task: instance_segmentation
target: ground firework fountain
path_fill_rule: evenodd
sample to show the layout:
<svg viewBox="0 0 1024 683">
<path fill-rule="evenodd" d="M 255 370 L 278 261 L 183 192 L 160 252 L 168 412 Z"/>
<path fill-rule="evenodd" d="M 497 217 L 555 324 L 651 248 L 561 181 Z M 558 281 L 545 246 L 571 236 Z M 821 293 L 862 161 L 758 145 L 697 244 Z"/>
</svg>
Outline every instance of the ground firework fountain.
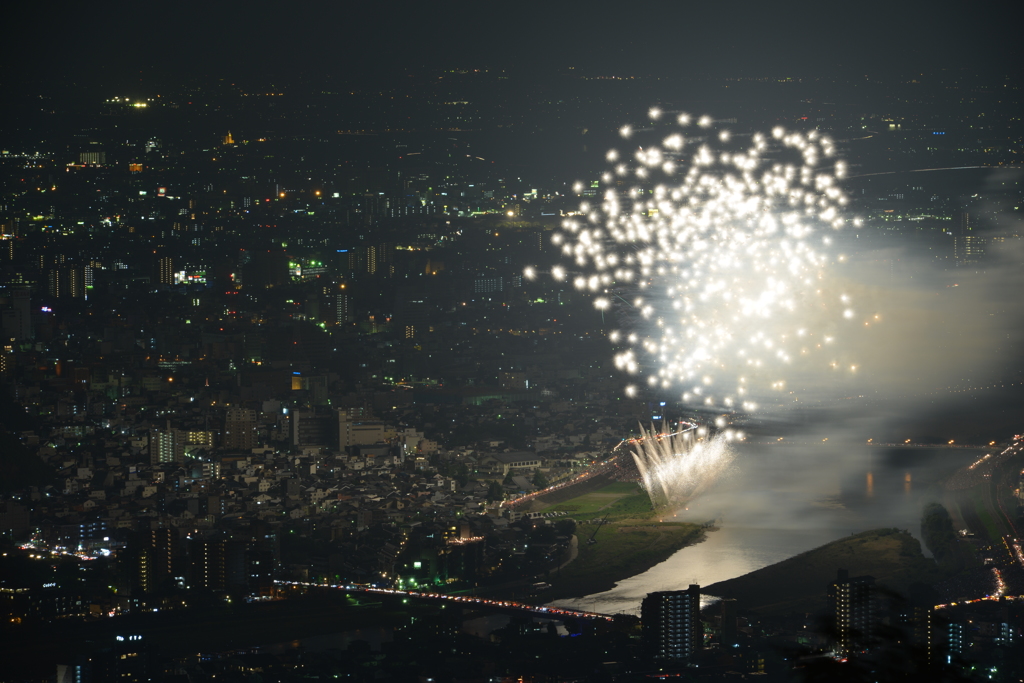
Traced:
<svg viewBox="0 0 1024 683">
<path fill-rule="evenodd" d="M 666 434 L 656 433 L 653 428 L 649 431 L 640 426 L 641 437 L 634 441 L 632 454 L 641 476 L 642 484 L 655 508 L 679 509 L 704 490 L 723 473 L 732 461 L 735 455 L 729 443 L 739 438 L 735 432 L 727 431 L 711 434 L 705 428 L 686 423 L 681 430 Z"/>
</svg>

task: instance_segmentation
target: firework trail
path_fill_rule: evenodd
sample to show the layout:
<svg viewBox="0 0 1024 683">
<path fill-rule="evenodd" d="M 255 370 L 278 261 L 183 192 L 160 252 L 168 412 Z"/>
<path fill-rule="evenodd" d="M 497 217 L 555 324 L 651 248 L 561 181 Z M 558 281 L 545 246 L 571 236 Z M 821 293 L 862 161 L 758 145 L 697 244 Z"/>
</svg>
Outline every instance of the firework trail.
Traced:
<svg viewBox="0 0 1024 683">
<path fill-rule="evenodd" d="M 815 131 L 799 133 L 776 128 L 769 134 L 733 135 L 706 117 L 695 120 L 683 113 L 672 120 L 655 108 L 648 129 L 621 128 L 622 139 L 653 138 L 656 144 L 640 146 L 627 153 L 611 149 L 594 201 L 583 201 L 576 215 L 566 219 L 552 241 L 572 263 L 551 269 L 555 280 L 570 280 L 578 290 L 592 293 L 598 310 L 617 308 L 624 320 L 635 320 L 630 329 L 610 331 L 609 339 L 617 348 L 614 358 L 617 368 L 642 377 L 645 384 L 657 390 L 682 389 L 681 400 L 715 408 L 756 410 L 755 396 L 786 389 L 786 367 L 818 357 L 822 366 L 853 373 L 857 367 L 835 360 L 835 325 L 856 316 L 848 296 L 835 291 L 825 275 L 833 259 L 826 253 L 832 234 L 847 222 L 840 211 L 848 201 L 836 182 L 845 175 L 845 163 L 835 160 L 834 142 Z M 636 384 L 626 386 L 627 396 L 637 394 Z M 527 267 L 525 276 L 535 278 L 535 270 Z"/>
</svg>

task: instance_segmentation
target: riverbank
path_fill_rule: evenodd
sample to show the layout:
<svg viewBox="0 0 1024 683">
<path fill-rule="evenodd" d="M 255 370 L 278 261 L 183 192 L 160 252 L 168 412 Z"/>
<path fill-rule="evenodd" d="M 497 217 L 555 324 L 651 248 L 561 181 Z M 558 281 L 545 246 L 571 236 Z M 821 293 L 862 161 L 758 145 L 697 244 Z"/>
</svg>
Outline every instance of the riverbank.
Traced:
<svg viewBox="0 0 1024 683">
<path fill-rule="evenodd" d="M 764 615 L 772 615 L 817 611 L 823 608 L 827 586 L 836 579 L 837 568 L 847 569 L 850 576 L 872 575 L 880 585 L 905 595 L 913 583 L 933 583 L 942 578 L 934 561 L 924 557 L 919 541 L 905 531 L 894 529 L 877 529 L 854 534 L 736 578 L 702 587 L 702 593 L 719 597 L 737 599 L 739 608 Z"/>
<path fill-rule="evenodd" d="M 608 522 L 598 528 L 596 524 L 581 525 L 577 532 L 579 541 L 577 558 L 552 575 L 549 580 L 552 586 L 551 594 L 544 596 L 550 600 L 578 597 L 609 590 L 618 582 L 641 573 L 653 566 L 666 560 L 681 548 L 703 541 L 705 530 L 701 525 L 679 522 L 659 522 L 646 519 L 623 519 L 615 522 Z"/>
<path fill-rule="evenodd" d="M 705 525 L 677 521 L 665 522 L 652 507 L 649 498 L 637 483 L 606 480 L 599 485 L 576 486 L 572 497 L 565 494 L 545 500 L 546 505 L 537 506 L 539 510 L 564 512 L 580 522 L 576 534 L 578 541 L 576 557 L 546 579 L 553 587 L 544 597 L 549 600 L 575 598 L 612 589 L 618 582 L 640 574 L 669 558 L 679 550 L 704 540 Z"/>
</svg>

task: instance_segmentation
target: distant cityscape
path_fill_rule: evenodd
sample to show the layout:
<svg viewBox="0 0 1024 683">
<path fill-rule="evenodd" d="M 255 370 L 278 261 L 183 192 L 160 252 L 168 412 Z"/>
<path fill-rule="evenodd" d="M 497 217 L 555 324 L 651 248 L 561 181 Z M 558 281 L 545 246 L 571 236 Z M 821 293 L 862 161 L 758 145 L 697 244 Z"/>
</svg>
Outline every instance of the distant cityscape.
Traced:
<svg viewBox="0 0 1024 683">
<path fill-rule="evenodd" d="M 11 681 L 415 680 L 436 681 L 843 680 L 853 670 L 870 679 L 888 653 L 903 652 L 940 680 L 1020 680 L 1024 570 L 1015 527 L 1021 521 L 1018 441 L 978 425 L 957 434 L 878 434 L 885 447 L 971 445 L 1004 453 L 980 475 L 949 472 L 946 490 L 991 491 L 934 521 L 932 538 L 958 545 L 946 555 L 922 535 L 942 570 L 899 600 L 868 574 L 851 576 L 838 564 L 813 589 L 818 606 L 779 615 L 728 596 L 710 605 L 684 576 L 675 591 L 652 591 L 633 615 L 604 615 L 549 604 L 584 594 L 560 582 L 612 533 L 645 534 L 657 525 L 627 449 L 612 450 L 644 428 L 715 416 L 651 392 L 627 399 L 605 339 L 610 323 L 569 283 L 523 278 L 524 265 L 551 268 L 550 234 L 596 190 L 606 140 L 653 104 L 705 112 L 739 129 L 827 130 L 848 162 L 849 214 L 864 220 L 837 233 L 838 246 L 880 283 L 904 283 L 921 263 L 945 274 L 985 272 L 996 260 L 1020 259 L 1024 133 L 1019 80 L 948 70 L 907 79 L 660 78 L 561 71 L 539 84 L 494 68 L 424 72 L 378 89 L 337 81 L 241 84 L 218 78 L 113 91 L 63 91 L 18 98 L 8 106 L 18 124 L 0 135 L 0 536 L 0 613 L 11 648 Z M 290 632 L 224 641 L 246 619 L 301 626 L 304 610 L 319 634 L 347 634 L 329 647 L 267 647 L 299 639 Z M 755 441 L 776 442 L 779 403 L 730 417 Z M 713 530 L 714 520 L 684 529 L 614 582 L 638 573 Z M 209 631 L 213 649 L 197 652 L 185 635 L 190 619 Z M 942 397 L 979 389 L 981 380 L 927 387 Z M 935 605 L 960 597 L 974 602 L 957 617 Z M 585 514 L 577 496 L 608 495 Z M 991 316 L 1006 315 L 1005 302 L 991 302 Z M 968 505 L 994 510 L 974 521 Z"/>
</svg>

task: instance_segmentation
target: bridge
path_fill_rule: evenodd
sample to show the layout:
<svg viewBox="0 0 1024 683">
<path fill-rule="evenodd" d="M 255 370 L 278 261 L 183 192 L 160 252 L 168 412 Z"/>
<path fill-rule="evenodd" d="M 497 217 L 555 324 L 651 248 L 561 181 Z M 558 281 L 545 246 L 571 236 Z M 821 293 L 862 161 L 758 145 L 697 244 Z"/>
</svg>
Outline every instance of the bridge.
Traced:
<svg viewBox="0 0 1024 683">
<path fill-rule="evenodd" d="M 515 601 L 495 600 L 480 597 L 417 591 L 409 591 L 356 584 L 336 584 L 274 580 L 277 585 L 311 588 L 343 590 L 347 592 L 356 592 L 370 595 L 391 596 L 441 602 L 451 604 L 492 608 L 528 613 L 532 615 L 553 618 L 565 617 L 569 618 L 612 621 L 613 617 L 609 615 L 555 607 L 529 605 Z"/>
<path fill-rule="evenodd" d="M 927 443 L 917 443 L 908 441 L 902 442 L 876 442 L 869 440 L 860 444 L 862 445 L 875 448 L 903 448 L 936 449 L 981 450 L 993 448 L 995 444 L 989 444 L 985 445 L 975 444 Z M 806 440 L 780 438 L 769 441 L 757 441 L 749 440 L 741 443 L 746 445 L 767 446 L 810 446 L 828 443 L 827 439 L 810 441 Z"/>
<path fill-rule="evenodd" d="M 942 443 L 944 444 L 926 443 L 897 442 L 887 443 L 881 442 L 877 443 L 871 442 L 865 445 L 871 447 L 906 448 L 941 449 L 954 449 L 981 450 L 994 447 L 994 444 L 982 445 L 960 444 Z"/>
</svg>

